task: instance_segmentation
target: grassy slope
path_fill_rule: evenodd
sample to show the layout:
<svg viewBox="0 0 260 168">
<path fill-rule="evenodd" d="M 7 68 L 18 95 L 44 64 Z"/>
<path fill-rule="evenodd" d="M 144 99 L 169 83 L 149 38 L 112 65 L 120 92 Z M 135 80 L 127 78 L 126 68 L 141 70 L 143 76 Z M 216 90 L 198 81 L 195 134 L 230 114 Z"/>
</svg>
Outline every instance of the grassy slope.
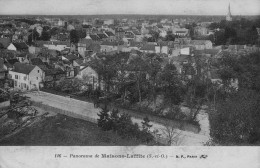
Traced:
<svg viewBox="0 0 260 168">
<path fill-rule="evenodd" d="M 40 121 L 10 137 L 5 139 L 0 142 L 0 145 L 26 145 L 35 146 L 33 145 L 42 146 L 102 146 L 131 146 L 140 145 L 140 143 L 136 141 L 132 140 L 127 140 L 123 139 L 116 135 L 112 132 L 105 132 L 99 129 L 96 124 L 91 123 L 83 120 L 73 118 L 58 114 L 58 115 L 50 117 L 44 118 Z"/>
</svg>

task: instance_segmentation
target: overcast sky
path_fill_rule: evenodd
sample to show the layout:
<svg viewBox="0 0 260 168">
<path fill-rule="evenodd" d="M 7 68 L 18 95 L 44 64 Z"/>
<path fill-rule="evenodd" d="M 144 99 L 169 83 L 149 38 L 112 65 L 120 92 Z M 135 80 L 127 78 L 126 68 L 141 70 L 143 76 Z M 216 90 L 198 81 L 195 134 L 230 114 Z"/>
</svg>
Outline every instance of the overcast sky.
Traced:
<svg viewBox="0 0 260 168">
<path fill-rule="evenodd" d="M 199 15 L 226 15 L 228 7 L 229 1 L 231 5 L 231 11 L 232 15 L 260 15 L 260 0 L 0 0 L 0 14 L 51 14 L 49 15 L 56 14 L 78 14 L 82 15 L 87 14 L 162 14 Z"/>
</svg>

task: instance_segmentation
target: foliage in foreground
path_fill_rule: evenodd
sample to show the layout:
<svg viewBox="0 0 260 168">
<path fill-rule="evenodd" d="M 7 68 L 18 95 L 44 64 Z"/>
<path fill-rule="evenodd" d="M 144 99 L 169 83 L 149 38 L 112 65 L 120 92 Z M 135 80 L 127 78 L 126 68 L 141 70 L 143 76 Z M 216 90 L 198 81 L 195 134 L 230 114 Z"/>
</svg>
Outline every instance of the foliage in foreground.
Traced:
<svg viewBox="0 0 260 168">
<path fill-rule="evenodd" d="M 211 126 L 211 136 L 216 143 L 223 144 L 251 144 L 255 143 L 260 140 L 260 95 L 251 90 L 241 90 L 224 101 L 220 102 L 217 107 L 216 111 L 212 111 L 209 118 Z"/>
<path fill-rule="evenodd" d="M 216 109 L 210 112 L 209 116 L 211 137 L 213 138 L 214 143 L 225 145 L 239 145 L 258 144 L 260 141 L 260 89 L 259 85 L 260 81 L 260 56 L 260 52 L 255 53 L 243 56 L 238 55 L 232 56 L 233 55 L 228 55 L 222 58 L 220 73 L 223 82 L 224 88 L 223 96 L 217 96 L 216 103 Z M 234 90 L 229 89 L 230 84 L 233 79 L 238 79 L 238 89 Z"/>
<path fill-rule="evenodd" d="M 99 116 L 98 121 L 98 127 L 105 131 L 109 131 L 111 130 L 123 138 L 132 139 L 136 139 L 146 143 L 152 142 L 154 139 L 153 135 L 151 134 L 150 129 L 153 126 L 148 123 L 150 122 L 148 118 L 146 117 L 145 117 L 143 122 L 142 123 L 142 129 L 139 129 L 139 128 L 138 124 L 132 122 L 131 117 L 130 115 L 126 114 L 119 114 L 119 110 L 113 110 L 110 114 L 109 111 L 106 106 L 98 115 Z"/>
</svg>

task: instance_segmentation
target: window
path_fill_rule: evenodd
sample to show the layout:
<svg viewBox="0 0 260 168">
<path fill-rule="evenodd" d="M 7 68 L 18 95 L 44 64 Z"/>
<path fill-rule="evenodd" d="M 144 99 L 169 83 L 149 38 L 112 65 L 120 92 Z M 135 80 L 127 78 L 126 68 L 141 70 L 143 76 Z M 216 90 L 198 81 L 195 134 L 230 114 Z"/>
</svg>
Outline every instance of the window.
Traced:
<svg viewBox="0 0 260 168">
<path fill-rule="evenodd" d="M 38 72 L 39 73 L 40 73 L 39 69 Z"/>
<path fill-rule="evenodd" d="M 17 86 L 17 81 L 14 81 L 14 86 Z"/>
<path fill-rule="evenodd" d="M 15 75 L 15 79 L 18 79 L 18 75 Z"/>
</svg>

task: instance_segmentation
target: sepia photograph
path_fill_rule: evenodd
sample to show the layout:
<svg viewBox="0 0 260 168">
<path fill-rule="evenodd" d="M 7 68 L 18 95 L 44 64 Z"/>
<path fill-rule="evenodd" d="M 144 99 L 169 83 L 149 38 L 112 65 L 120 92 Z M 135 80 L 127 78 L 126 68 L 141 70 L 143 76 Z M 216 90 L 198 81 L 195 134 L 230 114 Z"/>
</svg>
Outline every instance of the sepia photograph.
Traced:
<svg viewBox="0 0 260 168">
<path fill-rule="evenodd" d="M 227 161 L 227 167 L 243 167 L 249 162 L 253 168 L 260 166 L 260 75 L 260 0 L 84 0 L 0 0 L 0 167 L 46 167 L 48 160 L 52 167 L 76 167 L 75 158 L 79 168 L 91 161 L 93 167 L 100 167 L 99 162 L 120 161 L 112 167 L 129 167 L 142 161 L 151 161 L 149 167 L 160 166 L 171 167 L 171 160 L 180 167 L 188 167 L 188 161 L 201 164 L 204 159 L 206 164 L 198 167 L 222 167 L 226 162 L 211 166 L 211 162 Z M 240 160 L 235 164 L 231 164 L 232 159 Z M 35 162 L 24 160 L 35 157 Z M 247 157 L 243 151 L 248 151 Z M 40 164 L 40 159 L 45 160 Z M 143 162 L 142 167 L 146 167 Z"/>
</svg>

